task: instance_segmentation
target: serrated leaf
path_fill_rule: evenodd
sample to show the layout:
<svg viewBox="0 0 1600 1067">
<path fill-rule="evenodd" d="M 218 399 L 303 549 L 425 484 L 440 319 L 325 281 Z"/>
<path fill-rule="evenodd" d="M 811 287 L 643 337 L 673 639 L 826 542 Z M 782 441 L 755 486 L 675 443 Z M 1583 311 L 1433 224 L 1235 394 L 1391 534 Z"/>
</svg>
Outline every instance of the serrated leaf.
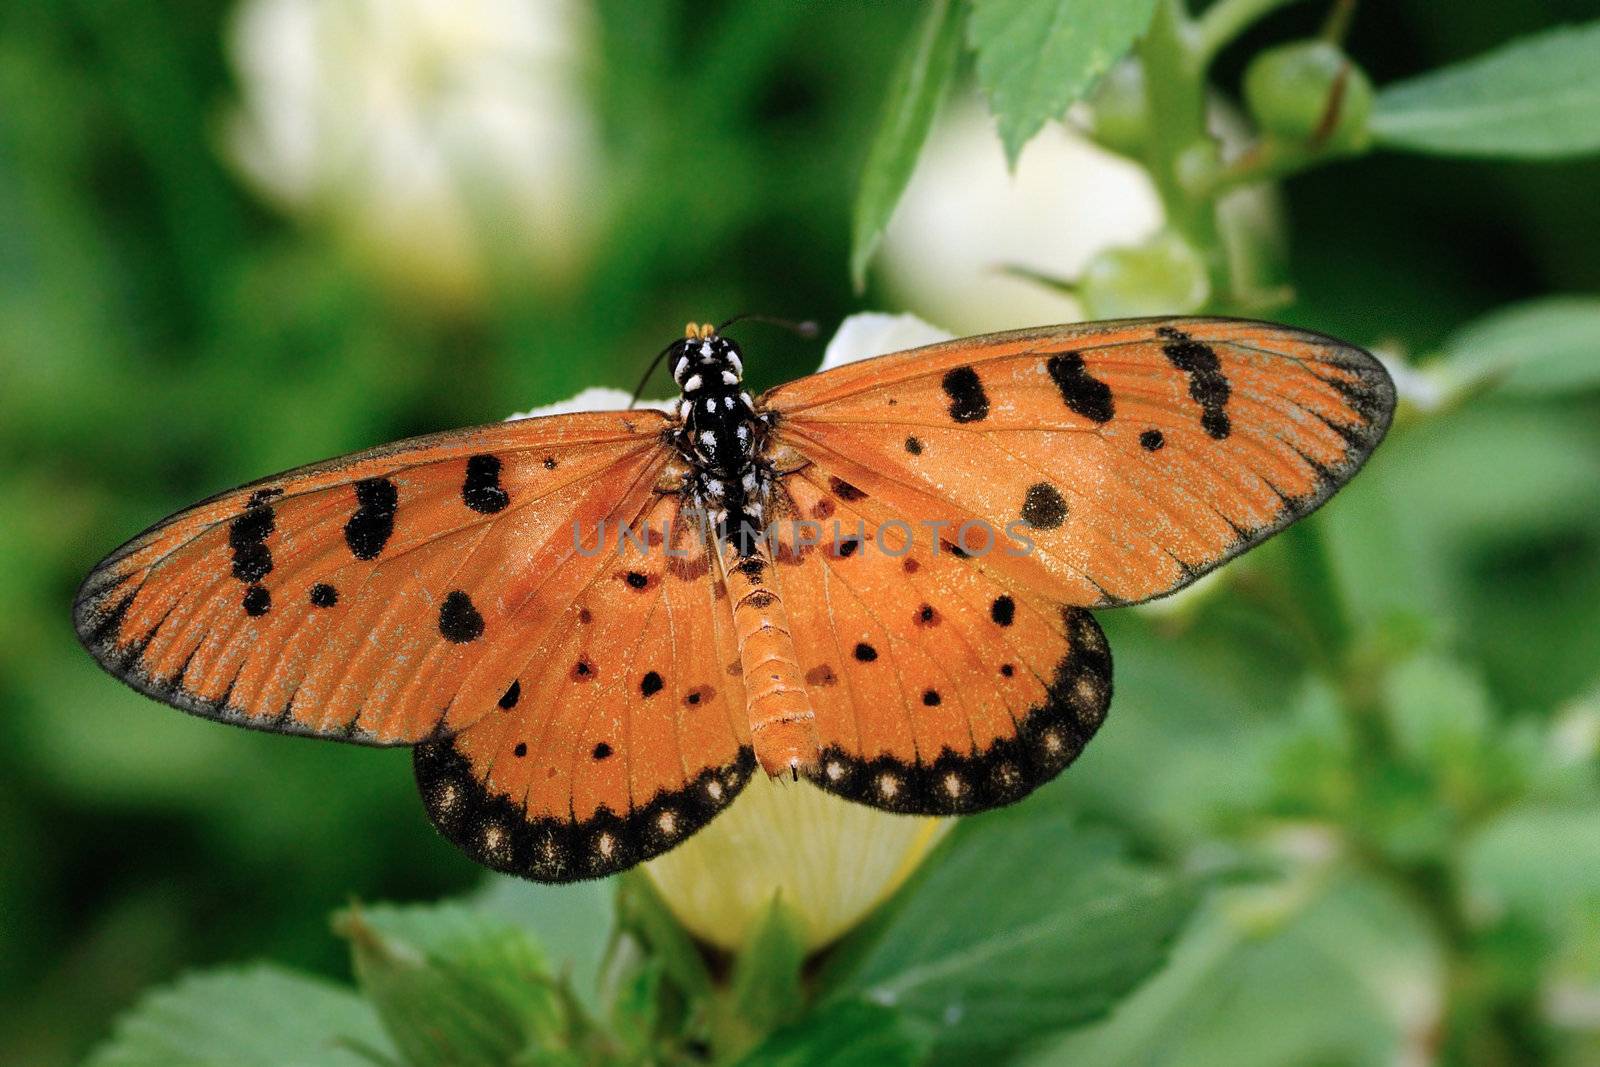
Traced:
<svg viewBox="0 0 1600 1067">
<path fill-rule="evenodd" d="M 394 1042 L 412 1067 L 493 1067 L 526 1050 L 562 1045 L 565 1037 L 565 1002 L 535 943 L 523 930 L 488 918 L 460 905 L 355 908 L 338 918 L 338 929 L 351 943 L 355 972 Z"/>
<path fill-rule="evenodd" d="M 854 1000 L 843 1000 L 818 1010 L 800 1021 L 771 1035 L 763 1044 L 738 1061 L 738 1067 L 809 1067 L 814 1064 L 825 1064 L 829 1067 L 910 1067 L 925 1061 L 929 1037 L 900 1013 L 880 1005 Z"/>
<path fill-rule="evenodd" d="M 855 204 L 850 265 L 852 283 L 858 293 L 864 288 L 866 269 L 905 189 L 957 65 L 961 44 L 960 16 L 962 9 L 957 0 L 935 0 L 928 4 L 921 23 L 893 78 L 885 112 L 869 150 Z"/>
<path fill-rule="evenodd" d="M 860 999 L 895 1008 L 931 1030 L 940 1062 L 967 1062 L 998 1055 L 1103 1014 L 1160 965 L 1195 904 L 1191 884 L 1165 872 L 1128 861 L 1115 835 L 1074 826 L 1054 806 L 1034 804 L 1020 810 L 968 820 L 895 899 L 889 910 L 843 945 L 824 979 L 829 999 Z"/>
<path fill-rule="evenodd" d="M 1533 300 L 1500 309 L 1463 327 L 1449 338 L 1444 347 L 1444 366 L 1452 376 L 1464 382 L 1498 377 L 1500 390 L 1528 396 L 1600 388 L 1600 298 L 1564 294 Z"/>
<path fill-rule="evenodd" d="M 1600 150 L 1600 25 L 1599 21 L 1572 27 L 1562 27 L 1521 38 L 1475 58 L 1392 85 L 1380 90 L 1370 125 L 1377 143 L 1392 148 L 1448 155 L 1541 159 L 1572 157 Z"/>
<path fill-rule="evenodd" d="M 1150 25 L 1157 0 L 973 0 L 967 35 L 976 55 L 977 77 L 996 119 L 1008 159 L 1014 167 L 1023 147 L 1048 121 L 1062 116 L 1069 105 L 1086 95 L 1101 75 L 1124 56 Z"/>
<path fill-rule="evenodd" d="M 85 1067 L 370 1067 L 395 1060 L 395 1053 L 372 1008 L 351 990 L 270 965 L 259 965 L 237 970 L 207 972 L 182 978 L 172 986 L 150 993 L 117 1021 L 112 1036 L 87 1059 Z"/>
</svg>

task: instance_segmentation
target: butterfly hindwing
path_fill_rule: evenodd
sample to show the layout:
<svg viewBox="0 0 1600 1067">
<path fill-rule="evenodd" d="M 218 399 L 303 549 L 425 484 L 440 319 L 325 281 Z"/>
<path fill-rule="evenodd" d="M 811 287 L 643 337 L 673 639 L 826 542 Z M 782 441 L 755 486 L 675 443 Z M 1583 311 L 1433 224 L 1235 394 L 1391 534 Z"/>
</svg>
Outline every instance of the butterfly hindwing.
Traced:
<svg viewBox="0 0 1600 1067">
<path fill-rule="evenodd" d="M 813 464 L 783 481 L 783 513 L 822 524 L 822 544 L 807 544 L 819 531 L 809 527 L 801 538 L 786 535 L 799 527 L 781 520 L 775 570 L 815 715 L 821 757 L 808 776 L 825 790 L 891 811 L 944 815 L 976 811 L 1016 801 L 1063 770 L 1082 750 L 1104 719 L 1111 695 L 1111 659 L 1104 636 L 1089 612 L 1002 581 L 944 547 L 928 529 L 906 531 L 876 523 L 859 495 L 822 464 Z"/>
<path fill-rule="evenodd" d="M 421 744 L 414 750 L 418 783 L 430 816 L 445 836 L 483 865 L 545 882 L 597 877 L 623 869 L 676 845 L 724 808 L 748 781 L 753 765 L 737 649 L 725 596 L 694 523 L 679 520 L 679 497 L 661 496 L 624 521 L 648 542 L 643 550 L 619 538 L 615 525 L 590 545 L 606 562 L 592 578 L 569 583 L 556 579 L 544 595 L 559 620 L 542 642 L 524 648 L 515 698 L 450 739 Z"/>
<path fill-rule="evenodd" d="M 884 511 L 911 521 L 982 522 L 998 535 L 1012 527 L 1036 549 L 1023 561 L 991 559 L 986 568 L 1006 572 L 1084 607 L 1138 602 L 1174 591 L 1318 506 L 1359 468 L 1386 431 L 1394 403 L 1393 385 L 1377 360 L 1358 349 L 1308 331 L 1241 320 L 1171 319 L 1069 326 L 953 341 L 847 366 L 773 389 L 762 400 L 778 413 L 778 439 L 804 458 L 832 468 Z"/>
<path fill-rule="evenodd" d="M 137 689 L 190 712 L 255 728 L 376 744 L 409 743 L 461 729 L 496 707 L 528 645 L 556 623 L 539 598 L 539 581 L 562 566 L 580 571 L 603 563 L 574 557 L 571 523 L 589 523 L 646 498 L 667 454 L 658 439 L 664 420 L 653 411 L 509 422 L 409 441 L 294 471 L 221 495 L 154 526 L 96 567 L 80 590 L 75 612 L 79 635 L 100 664 Z"/>
</svg>

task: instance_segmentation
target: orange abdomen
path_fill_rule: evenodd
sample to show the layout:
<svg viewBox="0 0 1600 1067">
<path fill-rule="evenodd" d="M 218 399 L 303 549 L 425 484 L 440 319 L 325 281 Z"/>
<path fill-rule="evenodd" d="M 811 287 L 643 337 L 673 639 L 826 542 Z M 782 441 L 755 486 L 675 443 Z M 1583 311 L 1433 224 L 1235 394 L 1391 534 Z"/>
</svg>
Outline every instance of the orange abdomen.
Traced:
<svg viewBox="0 0 1600 1067">
<path fill-rule="evenodd" d="M 770 548 L 763 539 L 755 554 L 741 558 L 732 546 L 722 547 L 721 564 L 733 610 L 753 746 L 758 761 L 770 776 L 790 775 L 815 767 L 819 754 L 814 710 L 802 679 L 782 600 L 768 580 L 771 567 Z"/>
</svg>

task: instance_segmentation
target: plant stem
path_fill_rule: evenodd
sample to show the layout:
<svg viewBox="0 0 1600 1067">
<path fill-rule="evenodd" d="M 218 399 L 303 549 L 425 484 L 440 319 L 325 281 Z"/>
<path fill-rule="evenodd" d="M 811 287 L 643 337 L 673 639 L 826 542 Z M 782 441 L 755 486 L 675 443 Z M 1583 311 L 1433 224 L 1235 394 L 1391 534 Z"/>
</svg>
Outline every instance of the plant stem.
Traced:
<svg viewBox="0 0 1600 1067">
<path fill-rule="evenodd" d="M 1293 0 L 1215 0 L 1196 21 L 1196 51 L 1201 68 L 1207 67 L 1219 51 L 1242 33 L 1249 26 L 1275 9 Z"/>
<path fill-rule="evenodd" d="M 1291 175 L 1332 157 L 1333 153 L 1321 153 L 1309 148 L 1276 140 L 1263 140 L 1252 146 L 1247 152 L 1218 171 L 1195 192 L 1211 197 L 1219 197 L 1239 187 L 1276 180 Z"/>
<path fill-rule="evenodd" d="M 1149 130 L 1144 161 L 1162 199 L 1169 227 L 1201 255 L 1211 279 L 1212 294 L 1229 293 L 1227 257 L 1218 226 L 1215 200 L 1209 195 L 1195 195 L 1193 170 L 1214 165 L 1217 149 L 1206 127 L 1206 82 L 1196 45 L 1196 29 L 1181 0 L 1160 0 L 1151 27 L 1137 48 L 1143 69 Z"/>
</svg>

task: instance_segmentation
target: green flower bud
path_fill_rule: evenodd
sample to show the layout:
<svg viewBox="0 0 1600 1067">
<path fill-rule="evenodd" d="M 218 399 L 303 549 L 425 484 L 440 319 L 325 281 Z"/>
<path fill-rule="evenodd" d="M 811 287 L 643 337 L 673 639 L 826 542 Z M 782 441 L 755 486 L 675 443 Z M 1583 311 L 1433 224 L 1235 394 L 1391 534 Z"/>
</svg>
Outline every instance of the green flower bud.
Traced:
<svg viewBox="0 0 1600 1067">
<path fill-rule="evenodd" d="M 1091 133 L 1094 140 L 1111 151 L 1135 158 L 1142 152 L 1148 137 L 1148 118 L 1142 65 L 1134 59 L 1125 59 L 1111 68 L 1102 79 L 1089 101 L 1092 124 Z"/>
<path fill-rule="evenodd" d="M 1244 77 L 1244 98 L 1251 114 L 1262 132 L 1292 143 L 1315 142 L 1317 146 L 1332 150 L 1347 150 L 1361 147 L 1366 142 L 1374 92 L 1367 76 L 1337 45 L 1324 41 L 1301 41 L 1271 48 L 1254 57 Z"/>
<path fill-rule="evenodd" d="M 1089 318 L 1102 319 L 1190 313 L 1199 310 L 1210 296 L 1209 276 L 1202 258 L 1189 244 L 1175 234 L 1163 230 L 1140 246 L 1114 248 L 1101 252 L 1086 266 L 1079 283 L 1079 297 Z"/>
</svg>

